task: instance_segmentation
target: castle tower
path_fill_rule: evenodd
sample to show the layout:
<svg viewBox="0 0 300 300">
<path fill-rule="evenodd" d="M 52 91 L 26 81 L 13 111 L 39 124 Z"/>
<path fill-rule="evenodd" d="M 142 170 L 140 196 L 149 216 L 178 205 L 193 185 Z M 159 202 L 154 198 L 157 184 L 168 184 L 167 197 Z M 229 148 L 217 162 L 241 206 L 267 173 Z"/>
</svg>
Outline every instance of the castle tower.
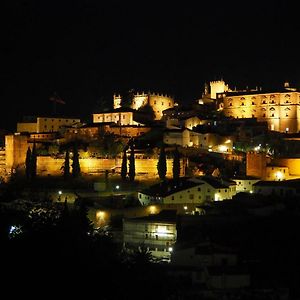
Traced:
<svg viewBox="0 0 300 300">
<path fill-rule="evenodd" d="M 266 178 L 265 177 L 266 172 L 267 160 L 266 153 L 260 152 L 261 153 L 253 152 L 247 152 L 246 157 L 246 175 L 262 179 Z"/>
<path fill-rule="evenodd" d="M 6 164 L 6 168 L 9 170 L 13 168 L 22 167 L 24 167 L 25 159 L 28 146 L 28 142 L 27 141 L 28 137 L 23 135 L 6 135 L 5 138 L 5 144 Z"/>
<path fill-rule="evenodd" d="M 218 80 L 220 81 L 211 81 L 210 84 L 210 91 L 211 93 L 210 98 L 215 99 L 216 99 L 217 95 L 217 93 L 223 93 L 228 91 L 228 87 L 223 80 Z"/>
</svg>

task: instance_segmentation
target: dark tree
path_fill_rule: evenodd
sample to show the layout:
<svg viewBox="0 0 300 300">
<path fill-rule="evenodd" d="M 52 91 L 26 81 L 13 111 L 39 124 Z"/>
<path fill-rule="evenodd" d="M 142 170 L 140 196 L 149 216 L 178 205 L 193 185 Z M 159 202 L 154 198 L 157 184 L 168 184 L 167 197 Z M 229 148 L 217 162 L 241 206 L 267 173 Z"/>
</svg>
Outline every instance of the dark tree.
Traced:
<svg viewBox="0 0 300 300">
<path fill-rule="evenodd" d="M 155 113 L 150 103 L 146 103 L 146 104 L 138 109 L 139 114 L 136 115 L 135 120 L 142 123 L 149 124 L 153 123 L 153 122 L 155 119 Z"/>
<path fill-rule="evenodd" d="M 70 164 L 69 149 L 66 149 L 65 159 L 64 163 L 62 167 L 63 171 L 63 175 L 65 179 L 69 178 L 70 176 Z"/>
<path fill-rule="evenodd" d="M 80 170 L 79 155 L 78 150 L 78 146 L 76 142 L 73 145 L 73 155 L 72 172 L 72 176 L 75 178 L 79 177 L 81 172 Z"/>
<path fill-rule="evenodd" d="M 162 146 L 160 152 L 159 158 L 157 166 L 159 177 L 161 180 L 165 180 L 166 178 L 167 168 L 166 159 L 166 155 L 164 146 Z"/>
<path fill-rule="evenodd" d="M 127 177 L 127 154 L 126 149 L 124 149 L 123 154 L 122 162 L 121 171 L 121 176 L 122 180 L 124 180 L 125 181 Z"/>
<path fill-rule="evenodd" d="M 31 178 L 32 180 L 36 178 L 37 170 L 37 155 L 36 146 L 35 142 L 34 142 L 31 155 L 30 164 L 30 168 Z"/>
<path fill-rule="evenodd" d="M 173 163 L 173 179 L 178 179 L 180 176 L 180 154 L 177 147 L 176 148 L 174 152 Z"/>
<path fill-rule="evenodd" d="M 136 174 L 135 173 L 135 162 L 134 147 L 133 142 L 130 147 L 130 151 L 129 164 L 129 173 L 128 171 L 129 179 L 132 183 L 133 182 Z"/>
<path fill-rule="evenodd" d="M 133 105 L 132 104 L 134 97 L 134 91 L 135 90 L 131 89 L 127 91 L 123 93 L 122 92 L 121 99 L 121 107 L 125 108 L 129 108 Z"/>
<path fill-rule="evenodd" d="M 26 178 L 29 179 L 30 179 L 31 175 L 31 151 L 30 147 L 28 147 L 26 155 L 25 164 L 25 170 Z"/>
</svg>

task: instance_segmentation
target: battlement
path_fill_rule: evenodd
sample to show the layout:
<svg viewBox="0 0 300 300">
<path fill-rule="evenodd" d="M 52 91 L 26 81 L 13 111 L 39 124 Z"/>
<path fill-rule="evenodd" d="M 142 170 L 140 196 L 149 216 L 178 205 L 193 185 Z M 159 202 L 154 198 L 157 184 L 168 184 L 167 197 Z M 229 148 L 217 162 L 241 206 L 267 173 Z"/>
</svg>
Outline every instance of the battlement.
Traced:
<svg viewBox="0 0 300 300">
<path fill-rule="evenodd" d="M 152 92 L 147 92 L 141 91 L 143 92 L 136 92 L 134 95 L 134 97 L 141 96 L 156 96 L 168 98 L 172 99 L 172 96 L 168 95 L 168 94 Z M 121 94 L 115 94 L 114 93 L 113 98 L 120 98 L 122 97 Z"/>
</svg>

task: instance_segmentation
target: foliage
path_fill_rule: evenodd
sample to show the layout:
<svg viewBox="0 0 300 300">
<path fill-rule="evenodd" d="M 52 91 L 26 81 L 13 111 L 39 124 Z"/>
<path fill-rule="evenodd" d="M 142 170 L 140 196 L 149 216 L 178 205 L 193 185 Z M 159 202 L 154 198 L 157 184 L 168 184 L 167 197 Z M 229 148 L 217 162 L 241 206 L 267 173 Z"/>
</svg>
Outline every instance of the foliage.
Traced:
<svg viewBox="0 0 300 300">
<path fill-rule="evenodd" d="M 78 146 L 76 142 L 73 145 L 73 155 L 72 172 L 72 176 L 75 178 L 79 177 L 81 172 L 80 170 L 79 155 L 78 150 Z"/>
<path fill-rule="evenodd" d="M 29 179 L 30 179 L 31 175 L 31 170 L 30 172 L 31 166 L 31 150 L 29 146 L 26 153 L 25 166 L 25 170 L 26 178 Z"/>
<path fill-rule="evenodd" d="M 132 89 L 126 91 L 121 94 L 121 107 L 125 108 L 129 108 L 133 105 L 132 104 L 134 97 L 134 90 Z"/>
<path fill-rule="evenodd" d="M 33 181 L 36 177 L 37 171 L 37 157 L 36 146 L 35 142 L 34 142 L 31 155 L 30 162 L 30 168 L 31 178 Z"/>
<path fill-rule="evenodd" d="M 150 123 L 151 124 L 155 119 L 155 113 L 152 107 L 148 102 L 147 104 L 146 104 L 138 109 L 138 111 L 140 114 L 141 115 L 137 115 L 135 118 L 136 121 L 146 124 Z"/>
<path fill-rule="evenodd" d="M 113 134 L 111 133 L 106 133 L 102 135 L 96 140 L 91 142 L 88 147 L 88 151 L 93 155 L 91 156 L 101 157 L 114 158 L 121 153 L 124 147 L 124 145 L 122 141 Z"/>
<path fill-rule="evenodd" d="M 166 178 L 167 168 L 166 159 L 166 155 L 164 146 L 162 146 L 160 150 L 160 153 L 158 162 L 157 166 L 159 177 L 161 180 L 165 180 Z"/>
<path fill-rule="evenodd" d="M 148 250 L 146 246 L 142 244 L 137 248 L 133 250 L 133 251 L 129 253 L 129 262 L 136 266 L 144 266 L 150 264 L 154 261 L 154 258 L 151 252 L 151 251 Z"/>
<path fill-rule="evenodd" d="M 69 153 L 69 149 L 66 149 L 65 158 L 65 159 L 64 163 L 62 167 L 63 173 L 64 178 L 66 179 L 70 177 L 70 168 Z"/>
<path fill-rule="evenodd" d="M 126 149 L 124 149 L 123 154 L 122 160 L 121 171 L 121 176 L 122 180 L 124 180 L 125 181 L 127 177 L 127 154 Z"/>
<path fill-rule="evenodd" d="M 57 155 L 59 152 L 59 147 L 58 145 L 53 143 L 54 144 L 50 144 L 48 147 L 48 153 L 51 155 Z"/>
<path fill-rule="evenodd" d="M 178 179 L 180 176 L 180 154 L 177 147 L 176 147 L 174 152 L 173 163 L 173 177 L 174 179 Z"/>
<path fill-rule="evenodd" d="M 129 179 L 132 183 L 134 181 L 136 173 L 135 175 L 135 162 L 134 147 L 133 142 L 130 147 L 130 151 L 129 164 L 129 171 L 128 176 L 129 174 Z"/>
</svg>

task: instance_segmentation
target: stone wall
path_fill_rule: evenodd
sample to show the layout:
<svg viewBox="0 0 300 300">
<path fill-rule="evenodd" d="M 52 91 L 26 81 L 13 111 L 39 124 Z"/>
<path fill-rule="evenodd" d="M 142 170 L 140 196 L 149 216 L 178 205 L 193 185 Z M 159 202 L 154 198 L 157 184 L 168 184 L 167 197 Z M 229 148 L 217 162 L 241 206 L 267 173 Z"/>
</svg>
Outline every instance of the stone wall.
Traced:
<svg viewBox="0 0 300 300">
<path fill-rule="evenodd" d="M 88 158 L 86 159 L 80 159 L 80 165 L 82 173 L 95 174 L 105 172 L 105 170 L 113 171 L 120 174 L 121 169 L 122 159 L 106 159 Z M 64 162 L 62 158 L 58 159 L 48 156 L 39 156 L 37 159 L 37 171 L 38 175 L 57 175 L 62 174 L 61 168 Z M 159 159 L 147 159 L 135 158 L 135 168 L 137 176 L 142 175 L 151 177 L 154 176 L 158 176 L 157 165 Z M 167 176 L 172 178 L 172 173 L 173 159 L 167 159 Z M 183 168 L 181 168 L 181 175 L 183 175 Z M 70 159 L 70 165 L 73 163 Z M 181 164 L 182 167 L 182 161 Z"/>
</svg>

